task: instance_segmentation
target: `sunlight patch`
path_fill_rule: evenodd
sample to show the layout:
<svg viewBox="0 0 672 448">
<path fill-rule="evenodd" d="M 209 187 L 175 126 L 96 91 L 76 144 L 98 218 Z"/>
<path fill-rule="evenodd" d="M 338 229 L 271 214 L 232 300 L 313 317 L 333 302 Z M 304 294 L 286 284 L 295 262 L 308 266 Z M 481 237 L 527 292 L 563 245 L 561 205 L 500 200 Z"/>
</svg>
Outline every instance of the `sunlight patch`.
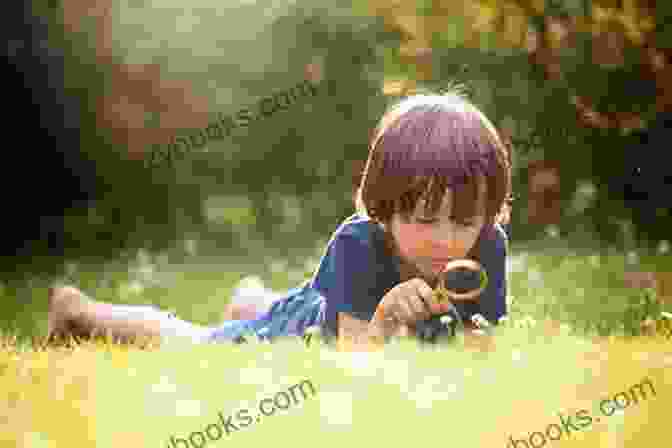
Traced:
<svg viewBox="0 0 672 448">
<path fill-rule="evenodd" d="M 176 416 L 183 417 L 197 417 L 201 415 L 202 407 L 201 402 L 197 400 L 186 399 L 184 400 L 176 400 L 175 405 L 176 412 Z"/>
<path fill-rule="evenodd" d="M 397 385 L 403 388 L 401 389 L 405 391 L 409 383 L 408 360 L 403 360 L 395 361 L 392 360 L 385 362 L 385 367 L 383 371 L 383 383 L 390 385 Z"/>
<path fill-rule="evenodd" d="M 435 401 L 446 401 L 453 398 L 458 389 L 456 385 L 451 383 L 446 385 L 445 390 L 441 390 L 441 379 L 439 376 L 431 375 L 425 377 L 425 380 L 421 383 L 412 391 L 408 394 L 410 399 L 414 401 L 417 407 L 424 410 L 431 410 Z"/>
<path fill-rule="evenodd" d="M 158 383 L 153 384 L 151 387 L 152 392 L 157 393 L 174 393 L 177 391 L 177 387 L 174 383 L 170 382 L 166 376 L 161 376 Z"/>
<path fill-rule="evenodd" d="M 273 375 L 273 371 L 270 369 L 258 367 L 252 368 L 241 368 L 239 371 L 239 380 L 241 384 L 254 385 L 261 385 L 272 384 L 274 381 Z"/>
<path fill-rule="evenodd" d="M 319 411 L 322 418 L 326 421 L 328 425 L 337 426 L 352 426 L 352 392 L 320 392 L 319 399 Z"/>
</svg>

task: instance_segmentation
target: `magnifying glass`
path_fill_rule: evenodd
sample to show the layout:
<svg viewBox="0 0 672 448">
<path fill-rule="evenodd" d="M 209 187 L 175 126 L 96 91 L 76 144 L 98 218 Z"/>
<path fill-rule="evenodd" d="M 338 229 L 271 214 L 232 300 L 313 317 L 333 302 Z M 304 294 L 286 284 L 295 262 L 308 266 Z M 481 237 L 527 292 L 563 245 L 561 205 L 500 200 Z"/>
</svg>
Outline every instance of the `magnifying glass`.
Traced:
<svg viewBox="0 0 672 448">
<path fill-rule="evenodd" d="M 456 259 L 447 263 L 439 275 L 439 281 L 435 293 L 440 302 L 447 300 L 460 301 L 473 300 L 477 298 L 488 285 L 488 279 L 486 271 L 478 261 L 470 259 Z M 453 289 L 448 288 L 447 285 L 453 288 Z"/>
<path fill-rule="evenodd" d="M 487 272 L 478 261 L 470 259 L 456 259 L 447 263 L 439 275 L 439 281 L 434 293 L 439 302 L 449 304 L 450 309 L 448 313 L 433 316 L 428 320 L 416 322 L 416 335 L 423 342 L 435 342 L 442 337 L 450 339 L 455 336 L 458 326 L 464 331 L 464 325 L 462 317 L 454 305 L 453 301 L 476 301 L 488 284 Z"/>
</svg>

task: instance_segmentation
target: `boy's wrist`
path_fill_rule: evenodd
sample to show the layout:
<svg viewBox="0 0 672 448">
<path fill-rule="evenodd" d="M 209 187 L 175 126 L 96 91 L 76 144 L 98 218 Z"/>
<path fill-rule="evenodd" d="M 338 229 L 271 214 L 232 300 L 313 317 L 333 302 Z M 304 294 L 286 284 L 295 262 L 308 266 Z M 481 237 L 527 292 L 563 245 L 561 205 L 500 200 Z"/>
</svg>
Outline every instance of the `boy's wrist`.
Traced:
<svg viewBox="0 0 672 448">
<path fill-rule="evenodd" d="M 378 351 L 384 346 L 386 333 L 384 324 L 384 320 L 381 312 L 378 309 L 366 326 L 359 331 L 345 335 L 340 335 L 338 339 L 338 350 L 350 352 L 353 351 Z"/>
<path fill-rule="evenodd" d="M 373 339 L 382 343 L 389 337 L 393 335 L 398 328 L 399 324 L 395 319 L 386 316 L 383 307 L 379 305 L 369 323 L 368 330 L 369 338 Z"/>
</svg>

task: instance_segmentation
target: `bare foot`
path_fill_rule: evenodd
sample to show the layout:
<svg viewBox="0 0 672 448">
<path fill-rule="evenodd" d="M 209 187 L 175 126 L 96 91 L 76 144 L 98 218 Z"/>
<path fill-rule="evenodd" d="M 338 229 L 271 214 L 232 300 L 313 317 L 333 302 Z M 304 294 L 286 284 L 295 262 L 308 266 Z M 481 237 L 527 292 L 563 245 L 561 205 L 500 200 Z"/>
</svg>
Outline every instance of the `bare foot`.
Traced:
<svg viewBox="0 0 672 448">
<path fill-rule="evenodd" d="M 77 337 L 85 337 L 89 335 L 90 331 L 81 318 L 83 309 L 88 300 L 88 298 L 76 288 L 71 286 L 55 286 L 49 288 L 49 302 L 47 342 L 52 342 L 56 339 L 66 337 L 70 335 Z"/>
</svg>

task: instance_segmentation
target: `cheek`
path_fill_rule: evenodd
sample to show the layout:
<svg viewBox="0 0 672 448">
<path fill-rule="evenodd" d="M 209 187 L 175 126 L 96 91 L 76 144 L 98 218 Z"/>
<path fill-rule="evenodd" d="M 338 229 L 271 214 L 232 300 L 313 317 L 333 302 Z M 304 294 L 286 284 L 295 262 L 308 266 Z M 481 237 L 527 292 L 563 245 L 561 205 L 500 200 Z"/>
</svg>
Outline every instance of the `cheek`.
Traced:
<svg viewBox="0 0 672 448">
<path fill-rule="evenodd" d="M 430 234 L 426 229 L 410 224 L 402 224 L 398 226 L 397 241 L 401 254 L 406 257 L 411 257 L 422 256 L 428 252 L 431 248 Z"/>
</svg>

